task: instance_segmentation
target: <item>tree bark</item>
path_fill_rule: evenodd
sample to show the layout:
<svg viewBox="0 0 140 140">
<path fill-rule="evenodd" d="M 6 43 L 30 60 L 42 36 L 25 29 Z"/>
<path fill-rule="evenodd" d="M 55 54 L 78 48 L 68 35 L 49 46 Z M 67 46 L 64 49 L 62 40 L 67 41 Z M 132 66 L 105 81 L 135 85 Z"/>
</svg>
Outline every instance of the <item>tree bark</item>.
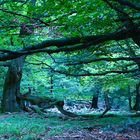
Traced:
<svg viewBox="0 0 140 140">
<path fill-rule="evenodd" d="M 130 91 L 130 86 L 128 86 L 128 98 L 129 108 L 130 112 L 133 108 L 132 107 L 132 99 Z"/>
<path fill-rule="evenodd" d="M 53 98 L 45 97 L 40 97 L 32 95 L 26 94 L 22 95 L 19 96 L 20 100 L 28 101 L 32 104 L 30 105 L 37 105 L 40 109 L 41 110 L 51 108 L 55 106 L 56 106 L 59 111 L 63 114 L 71 117 L 76 117 L 77 115 L 73 113 L 69 112 L 65 110 L 64 110 L 63 106 L 64 108 L 64 101 L 57 100 Z M 31 107 L 32 109 L 32 106 Z"/>
<path fill-rule="evenodd" d="M 140 81 L 136 86 L 136 102 L 134 106 L 134 110 L 139 111 L 140 111 Z"/>
<path fill-rule="evenodd" d="M 132 107 L 132 98 L 130 94 L 128 98 L 129 106 L 129 107 L 130 112 L 133 108 Z"/>
<path fill-rule="evenodd" d="M 24 55 L 16 59 L 12 60 L 9 66 L 8 71 L 6 75 L 3 91 L 2 103 L 1 104 L 2 112 L 15 112 L 20 110 L 23 104 L 22 103 L 18 97 L 20 93 L 20 86 L 22 75 L 22 71 L 24 63 L 26 56 Z M 27 25 L 21 25 L 20 32 L 19 36 L 22 37 L 33 34 L 33 32 L 34 28 L 32 26 L 31 29 L 29 29 L 25 26 Z M 36 2 L 36 0 L 31 0 L 30 4 L 31 3 L 34 6 Z"/>
<path fill-rule="evenodd" d="M 104 116 L 111 108 L 109 100 L 108 93 L 106 93 L 104 94 L 105 100 L 105 107 L 106 107 L 104 111 L 99 117 L 99 118 L 103 118 Z"/>
<path fill-rule="evenodd" d="M 20 110 L 20 108 L 17 101 L 16 97 L 19 93 L 20 95 L 20 86 L 22 75 L 22 70 L 24 62 L 25 57 L 24 56 L 19 58 L 18 58 L 14 60 L 12 60 L 9 66 L 8 71 L 6 75 L 5 81 L 3 89 L 3 94 L 1 106 L 2 108 L 2 112 L 15 112 Z"/>
<path fill-rule="evenodd" d="M 97 109 L 98 107 L 98 94 L 94 95 L 93 96 L 91 106 L 91 110 L 92 108 Z"/>
<path fill-rule="evenodd" d="M 50 93 L 53 94 L 53 89 L 54 91 L 53 87 L 54 89 L 53 84 L 54 84 L 53 81 L 54 83 L 53 78 L 53 72 L 51 70 L 50 81 Z"/>
</svg>

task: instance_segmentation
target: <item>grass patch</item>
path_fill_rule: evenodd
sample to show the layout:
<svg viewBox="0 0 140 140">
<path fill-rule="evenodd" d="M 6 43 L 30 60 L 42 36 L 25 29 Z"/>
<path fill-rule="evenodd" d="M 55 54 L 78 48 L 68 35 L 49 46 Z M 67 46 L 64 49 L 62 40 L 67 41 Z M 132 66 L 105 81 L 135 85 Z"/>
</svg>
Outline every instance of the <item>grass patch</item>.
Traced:
<svg viewBox="0 0 140 140">
<path fill-rule="evenodd" d="M 59 135 L 64 132 L 69 131 L 73 131 L 82 129 L 86 127 L 101 126 L 104 128 L 110 125 L 119 125 L 127 123 L 128 121 L 131 122 L 135 122 L 140 121 L 140 118 L 130 118 L 121 116 L 104 118 L 100 119 L 96 118 L 99 116 L 93 116 L 81 118 L 71 118 L 52 116 L 48 116 L 48 118 L 42 118 L 38 115 L 31 115 L 24 113 L 15 113 L 17 114 L 0 115 L 0 140 L 2 136 L 3 137 L 10 137 L 10 140 L 13 139 L 18 138 L 22 140 L 32 140 L 36 139 L 40 137 L 46 137 L 46 139 L 49 137 L 56 135 Z"/>
</svg>

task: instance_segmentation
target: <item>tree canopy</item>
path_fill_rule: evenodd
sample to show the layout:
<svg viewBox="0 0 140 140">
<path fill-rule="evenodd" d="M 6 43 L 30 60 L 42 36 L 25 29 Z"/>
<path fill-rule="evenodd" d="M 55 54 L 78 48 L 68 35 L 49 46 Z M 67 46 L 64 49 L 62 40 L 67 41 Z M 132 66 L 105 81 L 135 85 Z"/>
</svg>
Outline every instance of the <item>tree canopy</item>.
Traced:
<svg viewBox="0 0 140 140">
<path fill-rule="evenodd" d="M 62 0 L 4 0 L 0 2 L 0 19 L 1 17 L 0 30 L 1 35 L 0 38 L 0 66 L 9 67 L 10 60 L 14 60 L 24 56 L 26 57 L 24 74 L 22 78 L 24 86 L 30 84 L 35 87 L 40 83 L 45 87 L 47 86 L 45 83 L 44 77 L 56 76 L 56 79 L 62 79 L 64 75 L 70 77 L 76 77 L 80 82 L 89 84 L 88 80 L 91 81 L 93 76 L 98 79 L 103 86 L 107 88 L 105 85 L 112 85 L 114 82 L 121 87 L 125 86 L 126 87 L 133 81 L 134 85 L 139 82 L 140 66 L 140 53 L 139 49 L 140 45 L 140 6 L 138 0 L 131 1 L 125 0 L 94 0 L 90 1 L 86 0 L 72 0 L 70 1 Z M 0 71 L 2 74 L 5 70 L 3 67 Z M 33 81 L 32 77 L 35 77 Z M 62 84 L 63 82 L 58 84 Z"/>
</svg>

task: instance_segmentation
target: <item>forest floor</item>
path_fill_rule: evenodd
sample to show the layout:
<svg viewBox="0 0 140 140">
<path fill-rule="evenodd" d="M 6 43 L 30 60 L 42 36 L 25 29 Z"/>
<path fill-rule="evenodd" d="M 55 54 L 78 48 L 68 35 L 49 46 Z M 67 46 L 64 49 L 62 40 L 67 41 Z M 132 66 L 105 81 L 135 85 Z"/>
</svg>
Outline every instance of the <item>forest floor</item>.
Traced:
<svg viewBox="0 0 140 140">
<path fill-rule="evenodd" d="M 21 113 L 0 114 L 0 140 L 140 140 L 140 117 L 127 117 L 121 114 L 122 115 L 108 115 L 103 118 L 98 119 L 99 115 L 92 115 L 88 116 L 88 115 L 84 117 L 72 118 L 64 116 L 59 113 L 55 112 L 50 112 L 44 117 L 34 113 L 32 113 L 34 114 L 21 112 Z"/>
</svg>

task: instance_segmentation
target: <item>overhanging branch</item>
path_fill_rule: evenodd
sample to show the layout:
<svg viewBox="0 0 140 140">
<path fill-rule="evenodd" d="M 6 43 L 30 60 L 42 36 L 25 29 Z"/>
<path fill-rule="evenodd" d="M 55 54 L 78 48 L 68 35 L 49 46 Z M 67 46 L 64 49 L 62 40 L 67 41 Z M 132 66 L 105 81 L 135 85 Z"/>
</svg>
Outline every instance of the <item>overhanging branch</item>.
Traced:
<svg viewBox="0 0 140 140">
<path fill-rule="evenodd" d="M 132 9 L 134 9 L 140 11 L 140 5 L 137 5 L 133 3 L 126 0 L 118 0 L 116 1 L 122 5 L 126 6 Z M 112 0 L 115 1 L 117 0 Z"/>
<path fill-rule="evenodd" d="M 123 60 L 128 61 L 140 61 L 140 57 L 120 57 L 118 58 L 101 58 L 93 59 L 85 61 L 83 61 L 68 63 L 66 64 L 67 66 L 74 65 L 87 64 L 95 62 L 101 61 L 114 62 Z"/>
<path fill-rule="evenodd" d="M 32 20 L 34 20 L 38 21 L 43 24 L 47 26 L 51 25 L 50 24 L 46 22 L 45 22 L 42 20 L 38 18 L 33 17 L 29 17 L 29 16 L 18 13 L 12 11 L 8 11 L 10 10 L 0 8 L 0 11 L 14 15 L 18 16 Z"/>
<path fill-rule="evenodd" d="M 5 63 L 0 63 L 0 66 L 7 67 L 11 66 L 10 65 L 10 62 L 3 62 Z"/>
<path fill-rule="evenodd" d="M 70 73 L 66 71 L 57 70 L 51 66 L 41 61 L 38 62 L 40 63 L 35 63 L 29 62 L 27 63 L 34 65 L 44 65 L 48 67 L 50 67 L 48 68 L 52 70 L 51 71 L 56 73 L 63 74 L 67 76 L 79 77 L 82 76 L 104 76 L 110 74 L 120 74 L 135 73 L 140 72 L 140 70 L 139 69 L 125 70 L 111 70 L 103 72 L 95 73 L 91 73 L 87 71 L 86 72 L 86 73 L 77 74 L 75 73 Z M 42 69 L 47 69 L 45 67 Z"/>
<path fill-rule="evenodd" d="M 23 55 L 29 55 L 40 52 L 45 52 L 50 54 L 62 52 L 68 52 L 75 51 L 88 48 L 93 45 L 97 45 L 101 43 L 103 43 L 107 41 L 116 40 L 122 40 L 130 38 L 136 36 L 140 34 L 140 29 L 138 28 L 132 28 L 130 29 L 123 29 L 119 31 L 114 32 L 103 35 L 87 36 L 83 37 L 79 37 L 65 38 L 55 39 L 43 41 L 43 42 L 36 45 L 31 46 L 27 47 L 24 49 L 19 50 L 11 52 L 4 53 L 0 54 L 0 61 L 4 61 L 12 59 L 19 57 Z M 49 48 L 52 46 L 56 46 L 58 48 L 53 49 Z M 68 47 L 63 47 L 66 46 Z M 5 51 L 4 49 L 3 51 Z M 1 51 L 2 53 L 2 50 Z"/>
</svg>

